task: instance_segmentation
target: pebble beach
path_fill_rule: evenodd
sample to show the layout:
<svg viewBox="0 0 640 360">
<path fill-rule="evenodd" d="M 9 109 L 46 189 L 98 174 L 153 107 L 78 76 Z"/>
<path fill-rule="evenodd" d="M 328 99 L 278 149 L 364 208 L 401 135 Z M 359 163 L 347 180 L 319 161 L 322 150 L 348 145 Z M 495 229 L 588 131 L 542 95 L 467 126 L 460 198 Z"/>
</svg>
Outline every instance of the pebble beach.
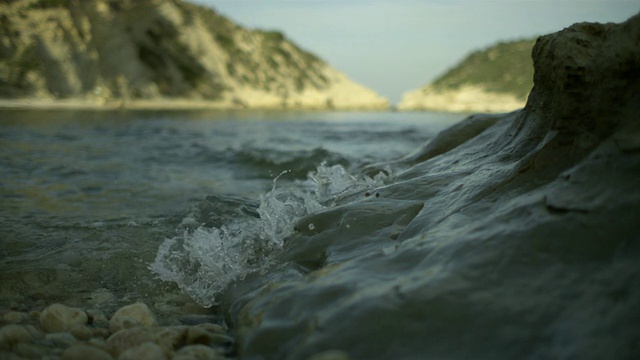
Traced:
<svg viewBox="0 0 640 360">
<path fill-rule="evenodd" d="M 29 310 L 21 303 L 12 303 L 9 309 L 3 309 L 0 313 L 0 359 L 45 359 L 49 360 L 62 359 L 67 360 L 94 359 L 98 360 L 119 359 L 134 359 L 139 360 L 150 359 L 221 359 L 234 358 L 233 349 L 233 339 L 224 323 L 216 320 L 213 316 L 199 314 L 185 315 L 175 318 L 158 321 L 151 309 L 146 304 L 138 302 L 120 308 L 112 314 L 98 309 L 85 309 L 72 307 L 57 303 L 44 306 L 37 304 Z"/>
</svg>

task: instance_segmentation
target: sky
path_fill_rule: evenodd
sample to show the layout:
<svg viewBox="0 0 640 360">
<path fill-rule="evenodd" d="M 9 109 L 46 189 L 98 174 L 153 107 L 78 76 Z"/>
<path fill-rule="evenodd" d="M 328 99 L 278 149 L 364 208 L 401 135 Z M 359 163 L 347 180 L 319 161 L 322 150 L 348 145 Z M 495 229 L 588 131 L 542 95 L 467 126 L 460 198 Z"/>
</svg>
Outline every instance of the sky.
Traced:
<svg viewBox="0 0 640 360">
<path fill-rule="evenodd" d="M 240 25 L 255 29 L 282 31 L 286 37 L 300 47 L 315 54 L 357 82 L 372 89 L 396 104 L 404 92 L 418 88 L 437 78 L 471 52 L 485 48 L 499 42 L 533 37 L 558 31 L 576 22 L 622 22 L 640 11 L 640 0 L 188 0 L 212 8 Z"/>
</svg>

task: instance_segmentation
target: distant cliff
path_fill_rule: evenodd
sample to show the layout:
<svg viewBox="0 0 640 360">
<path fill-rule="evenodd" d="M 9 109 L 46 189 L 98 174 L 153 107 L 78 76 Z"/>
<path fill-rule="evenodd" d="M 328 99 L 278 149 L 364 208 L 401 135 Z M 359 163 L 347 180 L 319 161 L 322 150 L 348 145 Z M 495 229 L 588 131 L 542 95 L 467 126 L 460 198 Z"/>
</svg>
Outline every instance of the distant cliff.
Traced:
<svg viewBox="0 0 640 360">
<path fill-rule="evenodd" d="M 531 51 L 536 39 L 530 39 L 504 43 L 500 43 L 487 49 L 474 52 L 457 65 L 433 82 L 418 89 L 405 93 L 401 102 L 397 107 L 402 110 L 429 110 L 459 112 L 498 112 L 509 111 L 524 107 L 529 93 L 533 85 L 533 66 L 531 58 Z"/>
<path fill-rule="evenodd" d="M 388 101 L 367 88 L 355 83 L 314 55 L 297 47 L 279 32 L 250 30 L 241 27 L 210 9 L 177 0 L 26 0 L 0 3 L 0 99 L 34 99 L 54 102 L 75 101 L 91 104 L 119 104 L 123 106 L 136 104 L 204 103 L 225 107 L 383 109 L 388 107 Z"/>
</svg>

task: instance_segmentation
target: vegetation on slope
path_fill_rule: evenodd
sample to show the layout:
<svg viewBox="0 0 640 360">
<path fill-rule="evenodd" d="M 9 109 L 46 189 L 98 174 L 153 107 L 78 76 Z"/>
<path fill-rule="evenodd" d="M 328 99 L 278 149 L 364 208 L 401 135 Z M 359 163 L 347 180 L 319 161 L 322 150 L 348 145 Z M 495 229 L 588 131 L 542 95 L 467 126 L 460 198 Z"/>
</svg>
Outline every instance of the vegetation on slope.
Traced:
<svg viewBox="0 0 640 360">
<path fill-rule="evenodd" d="M 322 60 L 292 43 L 280 32 L 244 29 L 213 10 L 180 0 L 166 0 L 162 2 L 143 0 L 99 0 L 77 2 L 57 0 L 26 0 L 0 8 L 0 39 L 0 96 L 9 98 L 48 94 L 55 98 L 86 97 L 100 92 L 110 98 L 197 97 L 207 99 L 219 99 L 223 93 L 238 85 L 275 94 L 284 98 L 307 89 L 325 90 L 331 85 L 325 73 L 327 66 Z M 188 41 L 197 35 L 201 41 Z"/>
<path fill-rule="evenodd" d="M 531 56 L 531 51 L 536 39 L 528 39 L 510 42 L 502 42 L 487 49 L 474 52 L 433 82 L 431 86 L 437 90 L 454 90 L 466 85 L 479 85 L 489 92 L 512 94 L 518 98 L 526 98 L 533 85 L 533 66 Z"/>
</svg>

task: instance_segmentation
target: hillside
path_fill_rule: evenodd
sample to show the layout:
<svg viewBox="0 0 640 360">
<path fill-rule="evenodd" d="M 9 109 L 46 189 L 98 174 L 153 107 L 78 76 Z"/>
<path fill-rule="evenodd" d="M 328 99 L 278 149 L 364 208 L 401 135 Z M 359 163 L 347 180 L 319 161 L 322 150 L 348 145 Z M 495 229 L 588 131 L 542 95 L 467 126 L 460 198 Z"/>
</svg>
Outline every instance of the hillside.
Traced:
<svg viewBox="0 0 640 360">
<path fill-rule="evenodd" d="M 202 105 L 220 107 L 376 109 L 388 108 L 388 102 L 367 88 L 355 83 L 314 55 L 296 46 L 281 33 L 273 31 L 250 30 L 239 26 L 212 10 L 179 0 L 89 0 L 77 1 L 55 0 L 26 0 L 0 3 L 0 97 L 3 101 L 25 99 L 48 103 L 75 103 L 93 105 L 141 106 Z"/>
<path fill-rule="evenodd" d="M 401 102 L 398 107 L 402 110 L 431 110 L 460 112 L 498 112 L 514 110 L 523 107 L 533 84 L 533 66 L 531 58 L 531 51 L 536 39 L 529 39 L 510 42 L 502 42 L 486 49 L 474 52 L 434 81 L 418 89 L 405 93 Z"/>
</svg>

